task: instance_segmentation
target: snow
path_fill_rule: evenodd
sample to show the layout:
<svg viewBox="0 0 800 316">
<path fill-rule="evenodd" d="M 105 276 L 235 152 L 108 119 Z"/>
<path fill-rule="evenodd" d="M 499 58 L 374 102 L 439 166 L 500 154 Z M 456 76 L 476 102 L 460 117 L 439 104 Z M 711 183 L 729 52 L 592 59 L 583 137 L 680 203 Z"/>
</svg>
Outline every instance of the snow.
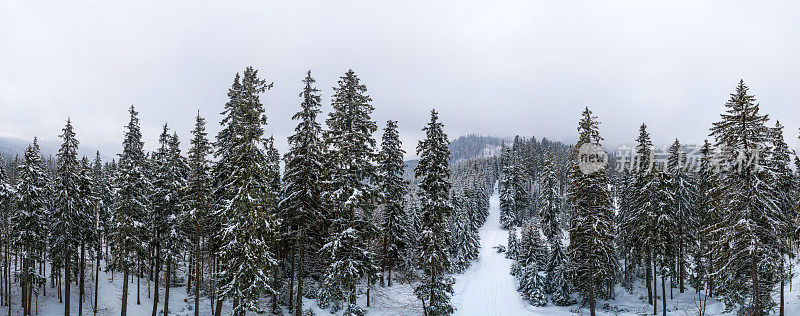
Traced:
<svg viewBox="0 0 800 316">
<path fill-rule="evenodd" d="M 524 315 L 533 313 L 535 308 L 522 299 L 516 290 L 517 286 L 516 279 L 509 273 L 513 260 L 506 259 L 503 253 L 498 253 L 494 247 L 498 245 L 507 245 L 508 232 L 500 227 L 499 194 L 496 189 L 490 199 L 490 210 L 486 221 L 479 231 L 481 247 L 478 260 L 473 263 L 464 273 L 456 276 L 455 293 L 451 300 L 456 310 L 455 315 Z"/>
<path fill-rule="evenodd" d="M 98 286 L 98 315 L 120 315 L 123 274 L 115 272 L 113 282 L 111 280 L 111 274 L 101 271 Z M 143 277 L 140 284 L 141 288 L 141 304 L 136 305 L 136 277 L 130 276 L 128 303 L 128 316 L 152 315 L 153 290 L 154 283 L 150 281 L 151 297 L 148 298 L 147 281 Z M 170 315 L 194 315 L 193 307 L 195 302 L 187 298 L 186 287 L 184 286 L 170 288 Z M 57 289 L 50 287 L 49 276 L 47 282 L 46 297 L 41 295 L 38 299 L 38 315 L 64 315 L 64 303 L 59 303 Z M 83 315 L 92 315 L 92 305 L 94 301 L 94 269 L 90 261 L 87 265 L 86 278 L 86 288 Z M 19 285 L 15 283 L 12 287 L 14 297 L 12 301 L 13 315 L 21 315 L 21 309 L 19 298 Z M 78 287 L 73 284 L 71 291 L 71 314 L 77 315 L 78 309 Z M 200 303 L 200 315 L 211 315 L 210 303 L 206 297 Z M 162 285 L 159 296 L 160 300 L 159 311 L 163 309 L 164 289 Z M 3 305 L 0 309 L 0 315 L 8 315 L 7 308 Z M 36 313 L 36 298 L 35 295 L 32 304 Z M 101 264 L 101 270 L 105 268 L 105 264 Z"/>
</svg>

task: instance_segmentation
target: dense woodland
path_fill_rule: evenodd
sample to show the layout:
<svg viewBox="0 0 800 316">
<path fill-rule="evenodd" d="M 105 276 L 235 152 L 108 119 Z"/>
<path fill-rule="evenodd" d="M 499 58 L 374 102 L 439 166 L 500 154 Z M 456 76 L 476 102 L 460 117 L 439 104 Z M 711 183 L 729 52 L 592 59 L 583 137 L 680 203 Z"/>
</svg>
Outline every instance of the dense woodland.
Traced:
<svg viewBox="0 0 800 316">
<path fill-rule="evenodd" d="M 63 143 L 55 157 L 42 157 L 36 138 L 21 157 L 7 157 L 0 170 L 0 210 L 3 216 L 1 302 L 25 315 L 35 314 L 38 294 L 57 290 L 67 316 L 75 303 L 79 314 L 96 312 L 97 293 L 86 293 L 86 282 L 98 282 L 100 268 L 123 280 L 121 312 L 125 316 L 129 299 L 139 304 L 144 293 L 154 296 L 152 314 L 170 314 L 169 292 L 187 291 L 198 316 L 201 304 L 210 304 L 212 314 L 256 312 L 290 313 L 304 315 L 303 297 L 317 300 L 320 307 L 360 316 L 370 304 L 370 287 L 392 286 L 393 282 L 415 282 L 417 295 L 430 315 L 452 314 L 449 297 L 453 290 L 451 273 L 465 269 L 477 256 L 477 229 L 483 223 L 496 176 L 491 159 L 466 160 L 450 166 L 449 142 L 436 111 L 432 111 L 416 153 L 419 159 L 408 182 L 404 176 L 404 155 L 396 121 L 387 121 L 378 140 L 373 137 L 380 127 L 371 117 L 373 107 L 366 88 L 352 70 L 344 74 L 333 89 L 331 114 L 321 123 L 321 94 L 310 71 L 301 83 L 298 112 L 290 119 L 298 122 L 287 153 L 278 154 L 272 137 L 266 136 L 267 112 L 259 97 L 272 87 L 251 67 L 235 77 L 222 112 L 221 130 L 213 140 L 205 131 L 206 120 L 198 114 L 187 154 L 181 153 L 179 137 L 164 124 L 156 151 L 144 152 L 138 112 L 130 106 L 130 121 L 124 131 L 123 152 L 112 161 L 77 156 L 78 135 L 68 119 L 60 135 Z M 70 291 L 79 291 L 78 302 L 70 302 Z M 355 298 L 366 295 L 366 306 L 359 306 Z"/>
<path fill-rule="evenodd" d="M 142 295 L 153 295 L 152 315 L 170 314 L 169 292 L 186 291 L 196 316 L 204 303 L 214 315 L 260 312 L 308 315 L 308 299 L 325 309 L 347 315 L 364 315 L 370 306 L 371 289 L 412 283 L 425 315 L 452 315 L 453 275 L 466 270 L 478 257 L 478 230 L 486 221 L 491 193 L 498 189 L 502 226 L 508 230 L 508 244 L 498 249 L 515 262 L 509 272 L 517 278 L 520 295 L 534 305 L 584 305 L 594 316 L 598 300 L 613 299 L 617 291 L 639 291 L 643 283 L 654 314 L 664 313 L 672 291 L 696 290 L 701 304 L 711 297 L 721 298 L 729 309 L 744 315 L 783 314 L 783 285 L 791 280 L 798 235 L 798 158 L 786 144 L 780 122 L 771 123 L 743 82 L 739 83 L 695 160 L 677 139 L 664 159 L 656 153 L 645 123 L 637 132 L 635 152 L 626 166 L 613 165 L 588 174 L 579 167 L 579 148 L 587 144 L 602 146 L 598 120 L 587 107 L 579 117 L 577 145 L 520 136 L 494 150 L 499 139 L 471 135 L 452 149 L 435 109 L 417 146 L 413 169 L 405 163 L 396 120 L 380 125 L 371 118 L 373 106 L 366 87 L 352 70 L 343 75 L 332 90 L 330 114 L 322 118 L 322 96 L 310 71 L 299 86 L 299 110 L 290 118 L 297 123 L 286 153 L 279 153 L 267 133 L 268 111 L 259 98 L 272 87 L 251 67 L 233 78 L 217 136 L 208 136 L 205 119 L 197 113 L 188 152 L 182 154 L 179 136 L 164 123 L 156 151 L 145 152 L 137 109 L 129 107 L 130 120 L 124 130 L 123 152 L 111 161 L 78 156 L 79 132 L 68 119 L 59 136 L 63 142 L 55 157 L 43 157 L 35 137 L 23 156 L 5 157 L 0 166 L 0 303 L 24 315 L 36 314 L 37 296 L 56 290 L 68 316 L 75 304 L 79 314 L 97 313 L 97 285 L 100 269 L 122 280 L 121 314 L 126 316 L 129 299 L 140 303 Z M 78 301 L 71 301 L 71 291 L 78 291 Z"/>
</svg>

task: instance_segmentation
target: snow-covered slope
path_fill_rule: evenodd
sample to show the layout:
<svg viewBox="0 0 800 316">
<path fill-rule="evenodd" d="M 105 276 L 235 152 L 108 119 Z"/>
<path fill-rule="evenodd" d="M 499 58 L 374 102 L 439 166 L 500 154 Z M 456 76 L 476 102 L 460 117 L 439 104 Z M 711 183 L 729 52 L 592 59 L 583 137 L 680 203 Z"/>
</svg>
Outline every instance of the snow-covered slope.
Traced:
<svg viewBox="0 0 800 316">
<path fill-rule="evenodd" d="M 489 216 L 479 232 L 481 247 L 478 260 L 462 274 L 456 276 L 455 293 L 452 299 L 457 315 L 524 315 L 533 313 L 533 308 L 523 300 L 516 290 L 516 281 L 513 276 L 509 274 L 512 260 L 506 259 L 502 253 L 497 253 L 493 247 L 507 244 L 507 231 L 502 229 L 499 222 L 499 195 L 496 190 L 490 200 Z"/>
</svg>

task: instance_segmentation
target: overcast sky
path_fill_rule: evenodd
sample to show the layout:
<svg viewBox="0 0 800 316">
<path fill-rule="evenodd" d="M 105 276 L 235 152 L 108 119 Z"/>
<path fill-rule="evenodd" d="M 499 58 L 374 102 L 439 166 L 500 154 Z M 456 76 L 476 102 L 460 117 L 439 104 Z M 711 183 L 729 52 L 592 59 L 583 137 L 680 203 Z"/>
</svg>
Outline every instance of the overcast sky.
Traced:
<svg viewBox="0 0 800 316">
<path fill-rule="evenodd" d="M 411 154 L 432 107 L 438 109 L 450 138 L 471 132 L 498 136 L 529 135 L 574 142 L 580 111 L 588 105 L 602 121 L 601 134 L 610 146 L 634 141 L 640 123 L 647 122 L 657 144 L 667 144 L 677 137 L 688 143 L 702 142 L 739 79 L 743 78 L 761 103 L 761 110 L 787 125 L 786 137 L 796 149 L 800 114 L 800 6 L 789 1 L 595 1 L 313 1 L 4 1 L 0 2 L 0 136 L 56 140 L 67 117 L 71 117 L 81 145 L 112 154 L 120 150 L 128 106 L 134 104 L 140 113 L 147 150 L 154 148 L 161 125 L 166 122 L 179 133 L 185 146 L 197 110 L 208 119 L 211 136 L 219 130 L 220 113 L 235 73 L 252 64 L 275 87 L 263 96 L 269 118 L 268 132 L 278 137 L 281 152 L 285 152 L 286 139 L 296 124 L 289 117 L 299 109 L 299 92 L 306 69 L 312 70 L 329 111 L 329 98 L 338 77 L 351 68 L 359 75 L 374 101 L 374 118 L 382 129 L 387 119 L 398 120 L 405 147 Z"/>
</svg>

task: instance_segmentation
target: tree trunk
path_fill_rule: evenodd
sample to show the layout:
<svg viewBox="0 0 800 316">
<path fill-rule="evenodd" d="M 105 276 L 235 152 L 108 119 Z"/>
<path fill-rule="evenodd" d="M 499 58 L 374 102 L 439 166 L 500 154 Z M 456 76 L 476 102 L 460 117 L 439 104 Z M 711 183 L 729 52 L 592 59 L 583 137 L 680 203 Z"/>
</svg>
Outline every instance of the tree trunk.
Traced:
<svg viewBox="0 0 800 316">
<path fill-rule="evenodd" d="M 761 312 L 760 303 L 760 297 L 758 289 L 759 282 L 758 277 L 757 259 L 755 255 L 755 251 L 752 259 L 751 266 L 752 267 L 751 271 L 753 298 L 753 315 L 757 315 Z"/>
<path fill-rule="evenodd" d="M 141 304 L 140 295 L 140 277 L 142 273 L 142 268 L 141 270 L 142 262 L 141 257 L 138 261 L 137 274 L 136 278 L 137 282 L 137 300 L 136 304 L 139 305 Z"/>
<path fill-rule="evenodd" d="M 121 309 L 121 316 L 127 316 L 127 308 L 128 292 L 129 282 L 128 284 L 129 273 L 129 269 L 125 266 L 123 273 L 123 281 Z"/>
<path fill-rule="evenodd" d="M 21 303 L 23 311 L 23 315 L 29 315 L 27 304 L 27 286 L 28 276 L 26 272 L 20 279 L 21 297 Z M 23 268 L 22 266 L 23 272 L 26 268 L 26 264 L 27 263 L 23 262 Z"/>
<path fill-rule="evenodd" d="M 200 290 L 202 273 L 202 269 L 200 265 L 201 260 L 200 243 L 200 238 L 199 223 L 196 227 L 196 233 L 195 256 L 195 270 L 196 276 L 194 294 L 195 302 L 194 315 L 199 316 L 199 308 L 200 296 L 199 292 Z"/>
<path fill-rule="evenodd" d="M 680 252 L 679 265 L 679 291 L 680 293 L 684 293 L 685 289 L 684 282 L 685 275 L 684 250 L 684 246 L 682 241 L 679 245 L 680 249 L 679 254 Z"/>
<path fill-rule="evenodd" d="M 665 282 L 665 278 L 663 272 L 661 278 L 662 298 L 662 316 L 666 316 L 667 314 L 666 305 Z"/>
<path fill-rule="evenodd" d="M 70 316 L 70 309 L 71 297 L 70 293 L 71 283 L 71 273 L 70 269 L 71 261 L 70 255 L 69 254 L 64 257 L 64 266 L 65 282 L 64 295 L 65 309 L 64 316 Z"/>
<path fill-rule="evenodd" d="M 168 257 L 166 261 L 167 261 L 167 264 L 165 274 L 165 285 L 164 306 L 164 315 L 167 316 L 169 313 L 169 298 L 171 283 L 171 258 Z"/>
<path fill-rule="evenodd" d="M 594 279 L 592 276 L 591 281 L 589 295 L 589 300 L 590 316 L 596 316 L 595 288 Z"/>
<path fill-rule="evenodd" d="M 291 315 L 294 310 L 294 292 L 296 272 L 296 260 L 295 251 L 291 250 L 289 253 L 290 270 L 289 289 L 289 299 L 287 303 L 287 308 Z"/>
<path fill-rule="evenodd" d="M 302 300 L 303 294 L 302 288 L 303 282 L 304 270 L 303 266 L 304 256 L 304 249 L 302 246 L 297 248 L 298 254 L 297 284 L 297 288 L 295 308 L 295 316 L 302 316 L 303 312 L 302 308 L 303 304 Z"/>
<path fill-rule="evenodd" d="M 98 307 L 98 292 L 99 280 L 100 258 L 100 253 L 103 249 L 99 248 L 96 250 L 95 277 L 94 292 L 94 296 L 93 315 L 97 315 Z"/>
<path fill-rule="evenodd" d="M 652 269 L 653 268 L 652 276 L 653 274 L 653 315 L 657 315 L 657 309 L 658 303 L 657 305 L 658 300 L 657 295 L 657 283 L 656 268 L 656 264 L 654 261 Z M 661 298 L 664 299 L 664 297 Z"/>
<path fill-rule="evenodd" d="M 651 275 L 652 271 L 651 269 L 652 265 L 652 261 L 651 257 L 650 252 L 651 251 L 647 250 L 646 269 L 646 285 L 648 292 L 648 302 L 649 304 L 653 304 L 652 282 L 652 277 Z"/>
<path fill-rule="evenodd" d="M 83 300 L 85 292 L 85 243 L 81 244 L 80 260 L 80 264 L 79 297 L 79 311 L 77 315 L 82 316 L 83 308 Z"/>
<path fill-rule="evenodd" d="M 387 261 L 388 257 L 387 252 L 387 239 L 385 235 L 383 238 L 383 248 L 382 246 L 383 253 L 381 263 L 380 285 L 382 287 L 386 286 L 385 285 L 384 280 L 384 274 L 386 273 L 387 267 Z"/>
<path fill-rule="evenodd" d="M 161 267 L 160 256 L 156 255 L 155 263 L 153 268 L 154 274 L 154 298 L 153 303 L 152 316 L 157 316 L 157 308 L 159 301 L 159 274 Z M 160 249 L 156 245 L 156 254 L 160 254 Z"/>
</svg>

